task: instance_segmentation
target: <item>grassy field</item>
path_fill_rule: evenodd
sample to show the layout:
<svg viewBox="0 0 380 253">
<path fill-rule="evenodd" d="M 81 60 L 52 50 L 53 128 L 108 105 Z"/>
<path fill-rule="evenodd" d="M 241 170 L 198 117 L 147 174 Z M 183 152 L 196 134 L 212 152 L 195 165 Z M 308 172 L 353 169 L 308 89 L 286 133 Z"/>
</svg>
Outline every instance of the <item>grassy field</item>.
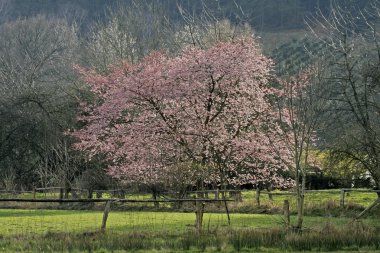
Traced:
<svg viewBox="0 0 380 253">
<path fill-rule="evenodd" d="M 49 232 L 83 233 L 97 231 L 100 229 L 103 213 L 98 211 L 46 210 L 40 210 L 0 209 L 0 234 L 4 236 L 10 236 L 30 234 L 43 234 Z M 163 231 L 185 231 L 192 230 L 195 222 L 195 213 L 157 212 L 150 212 L 110 211 L 107 223 L 107 230 L 115 232 L 152 231 L 158 232 Z M 237 214 L 231 214 L 231 228 L 252 228 L 256 229 L 271 228 L 281 228 L 283 225 L 282 215 L 251 214 Z M 341 227 L 350 223 L 352 219 L 344 217 L 337 218 L 333 217 L 307 216 L 305 219 L 305 226 L 307 229 L 316 230 L 320 229 L 330 221 L 337 227 Z M 220 213 L 206 213 L 204 216 L 204 229 L 210 231 L 214 231 L 220 228 L 224 228 L 228 226 L 226 214 Z M 368 225 L 380 226 L 380 219 L 374 218 L 363 219 L 363 224 Z M 296 218 L 292 215 L 292 219 Z"/>
<path fill-rule="evenodd" d="M 328 209 L 331 210 L 339 208 L 340 198 L 340 193 L 338 189 L 336 192 L 318 192 L 306 193 L 305 198 L 305 208 L 307 214 L 311 214 L 326 215 L 325 211 Z M 352 192 L 348 193 L 345 193 L 345 210 L 351 210 L 358 211 L 363 209 L 373 203 L 377 198 L 377 193 L 368 192 Z M 273 196 L 273 201 L 270 201 L 267 194 L 261 194 L 260 199 L 263 206 L 273 207 L 278 208 L 282 208 L 283 202 L 285 199 L 289 200 L 291 210 L 296 210 L 296 196 L 281 195 L 283 196 Z M 249 203 L 254 206 L 255 204 L 255 191 L 248 191 L 243 193 L 243 199 L 245 204 Z"/>
<path fill-rule="evenodd" d="M 195 213 L 161 212 L 139 212 L 111 211 L 108 220 L 106 233 L 99 233 L 103 214 L 99 211 L 45 210 L 0 209 L 0 252 L 117 252 L 126 249 L 132 252 L 140 251 L 145 252 L 157 251 L 162 252 L 176 252 L 180 251 L 195 252 L 249 252 L 253 251 L 278 252 L 297 250 L 335 250 L 339 249 L 352 250 L 377 250 L 380 246 L 380 219 L 374 218 L 367 218 L 358 223 L 352 223 L 352 219 L 344 217 L 305 216 L 305 232 L 298 234 L 292 233 L 284 229 L 281 215 L 253 214 L 231 214 L 231 226 L 227 225 L 226 215 L 222 213 L 206 213 L 204 219 L 204 230 L 201 236 L 194 232 Z M 351 233 L 358 233 L 353 240 L 347 240 L 347 235 L 352 238 Z"/>
<path fill-rule="evenodd" d="M 196 234 L 194 227 L 195 219 L 194 206 L 189 204 L 178 211 L 169 204 L 161 205 L 160 209 L 155 209 L 152 203 L 146 204 L 113 204 L 108 218 L 106 233 L 99 233 L 103 215 L 104 202 L 93 207 L 89 206 L 58 204 L 52 205 L 45 209 L 39 203 L 18 203 L 22 209 L 0 209 L 0 252 L 131 252 L 255 252 L 332 251 L 341 250 L 353 252 L 375 252 L 380 249 L 380 220 L 378 208 L 359 222 L 353 222 L 352 217 L 357 214 L 376 199 L 376 194 L 352 192 L 346 195 L 346 208 L 339 208 L 340 193 L 307 193 L 306 204 L 305 228 L 301 234 L 285 229 L 281 211 L 284 199 L 290 200 L 292 214 L 291 218 L 293 222 L 296 202 L 294 196 L 273 196 L 272 202 L 265 193 L 261 195 L 261 207 L 256 207 L 254 191 L 243 191 L 243 202 L 229 202 L 231 221 L 230 227 L 223 206 L 218 207 L 214 204 L 207 204 L 202 235 Z M 150 194 L 129 195 L 128 199 L 150 199 Z M 87 210 L 56 210 L 53 208 L 64 209 L 89 209 Z M 8 206 L 9 202 L 1 202 L 1 206 Z M 45 198 L 40 193 L 37 198 Z M 112 196 L 103 194 L 106 198 Z"/>
</svg>

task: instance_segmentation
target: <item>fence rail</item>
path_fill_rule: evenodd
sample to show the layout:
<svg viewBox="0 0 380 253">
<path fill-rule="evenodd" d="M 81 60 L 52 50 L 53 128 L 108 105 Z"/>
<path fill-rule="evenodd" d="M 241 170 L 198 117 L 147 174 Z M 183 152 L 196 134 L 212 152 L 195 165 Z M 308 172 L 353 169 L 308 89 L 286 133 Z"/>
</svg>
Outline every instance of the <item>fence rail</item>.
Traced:
<svg viewBox="0 0 380 253">
<path fill-rule="evenodd" d="M 155 200 L 126 200 L 120 201 L 127 195 L 138 194 L 135 192 L 129 192 L 124 189 L 94 190 L 75 188 L 69 188 L 72 194 L 74 199 L 69 199 L 68 193 L 68 189 L 63 187 L 47 187 L 43 188 L 35 188 L 31 191 L 0 190 L 0 193 L 10 194 L 14 195 L 28 193 L 32 193 L 36 202 L 64 202 L 64 200 L 67 202 L 91 202 L 74 193 L 83 192 L 88 194 L 86 199 L 99 200 L 98 202 L 102 202 L 102 193 L 110 193 L 113 197 L 117 196 L 120 202 L 152 202 L 167 201 L 169 202 L 175 199 Z M 242 201 L 242 192 L 252 191 L 256 191 L 256 197 L 256 201 L 260 206 L 260 194 L 267 194 L 272 201 L 273 196 L 293 196 L 297 193 L 293 191 L 283 192 L 276 192 L 265 190 L 257 191 L 257 189 L 251 190 L 223 189 L 217 189 L 215 190 L 187 191 L 186 194 L 198 194 L 204 197 L 204 199 L 211 199 L 208 194 L 214 194 L 213 200 L 219 200 L 221 193 L 223 201 L 225 198 L 225 194 L 229 193 L 231 198 L 232 198 L 236 201 Z M 346 193 L 355 192 L 380 193 L 380 190 L 364 189 L 343 188 L 341 189 L 313 190 L 306 190 L 305 193 L 333 193 L 340 194 L 339 207 L 344 208 L 345 206 L 345 199 Z M 59 193 L 58 199 L 45 198 L 46 201 L 41 201 L 35 197 L 37 192 L 50 193 Z M 162 192 L 161 196 L 178 194 L 178 192 Z M 95 199 L 89 198 L 90 193 L 94 193 L 96 197 Z M 12 199 L 23 201 L 19 198 L 8 198 L 8 202 Z M 193 200 L 185 198 L 181 201 L 191 201 Z M 6 199 L 0 197 L 0 201 L 7 201 Z M 111 197 L 107 200 L 113 199 Z"/>
<path fill-rule="evenodd" d="M 0 198 L 0 202 L 38 202 L 61 203 L 71 203 L 75 202 L 80 203 L 102 202 L 106 202 L 110 201 L 110 202 L 133 203 L 164 203 L 187 202 L 226 202 L 224 201 L 230 202 L 234 200 L 226 199 L 222 199 L 218 200 L 212 199 L 176 199 L 154 200 L 142 200 L 120 199 L 116 198 L 108 199 L 36 199 L 14 198 Z"/>
</svg>

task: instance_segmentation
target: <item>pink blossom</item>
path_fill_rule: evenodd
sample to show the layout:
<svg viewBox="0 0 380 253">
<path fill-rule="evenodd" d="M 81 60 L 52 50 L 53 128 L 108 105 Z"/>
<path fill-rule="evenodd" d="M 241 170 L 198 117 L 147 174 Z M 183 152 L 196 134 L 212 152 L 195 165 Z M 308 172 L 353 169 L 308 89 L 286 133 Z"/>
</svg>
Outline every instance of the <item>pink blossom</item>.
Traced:
<svg viewBox="0 0 380 253">
<path fill-rule="evenodd" d="M 262 181 L 269 181 L 278 185 L 287 184 L 280 176 L 281 171 L 286 170 L 286 161 L 290 159 L 290 151 L 282 139 L 283 133 L 279 124 L 287 118 L 280 119 L 276 110 L 268 100 L 269 96 L 278 96 L 282 92 L 268 85 L 273 63 L 261 53 L 253 39 L 242 39 L 237 41 L 220 43 L 208 49 L 187 48 L 178 57 L 169 57 L 159 52 L 155 52 L 136 64 L 123 63 L 111 69 L 108 75 L 103 76 L 93 71 L 77 67 L 78 71 L 94 93 L 98 96 L 100 101 L 92 105 L 83 104 L 83 110 L 87 112 L 79 118 L 86 123 L 85 127 L 70 133 L 81 141 L 74 146 L 78 149 L 85 150 L 90 154 L 105 153 L 110 162 L 109 174 L 122 180 L 142 183 L 164 181 L 172 166 L 178 161 L 188 161 L 210 168 L 209 177 L 202 179 L 206 182 L 226 183 L 239 185 L 249 183 L 255 184 Z"/>
</svg>

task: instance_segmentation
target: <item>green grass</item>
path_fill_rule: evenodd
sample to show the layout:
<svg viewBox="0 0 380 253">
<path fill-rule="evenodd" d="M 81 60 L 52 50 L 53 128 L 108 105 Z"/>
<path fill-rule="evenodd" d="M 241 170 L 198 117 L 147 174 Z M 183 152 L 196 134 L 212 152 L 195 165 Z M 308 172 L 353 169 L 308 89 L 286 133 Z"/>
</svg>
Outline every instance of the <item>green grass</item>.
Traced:
<svg viewBox="0 0 380 253">
<path fill-rule="evenodd" d="M 305 198 L 305 208 L 306 214 L 313 215 L 322 215 L 324 216 L 328 214 L 326 210 L 338 209 L 340 201 L 340 193 L 338 189 L 336 193 L 318 192 L 306 193 Z M 356 211 L 362 210 L 366 207 L 373 203 L 377 198 L 377 193 L 355 192 L 351 192 L 345 194 L 345 210 L 353 209 Z M 291 195 L 279 195 L 281 196 L 273 195 L 273 201 L 269 200 L 268 194 L 261 193 L 260 198 L 261 205 L 262 205 L 267 207 L 281 209 L 285 199 L 289 200 L 290 205 L 290 209 L 294 212 L 296 209 L 296 197 Z M 240 204 L 240 207 L 249 205 L 254 206 L 256 205 L 255 198 L 255 191 L 243 191 L 243 203 Z"/>
<path fill-rule="evenodd" d="M 99 230 L 102 221 L 103 213 L 99 211 L 44 210 L 18 210 L 6 209 L 0 211 L 0 222 L 3 226 L 0 227 L 0 234 L 9 235 L 33 233 L 40 234 L 48 231 L 81 232 Z M 107 229 L 115 231 L 152 231 L 179 230 L 183 231 L 187 228 L 191 228 L 195 221 L 195 214 L 191 213 L 153 212 L 129 212 L 111 211 L 108 218 Z M 230 214 L 234 223 L 238 226 L 249 226 L 256 223 L 255 227 L 270 227 L 276 224 L 276 218 L 265 215 Z M 206 226 L 210 226 L 214 228 L 218 226 L 227 226 L 226 214 L 205 214 L 204 219 Z"/>
<path fill-rule="evenodd" d="M 231 214 L 231 226 L 227 225 L 226 213 L 205 213 L 204 218 L 204 226 L 202 235 L 197 235 L 194 228 L 195 213 L 128 211 L 110 211 L 108 219 L 106 233 L 99 233 L 103 215 L 101 211 L 48 210 L 0 209 L 0 252 L 126 252 L 176 252 L 285 252 L 312 250 L 319 251 L 329 251 L 342 249 L 351 251 L 362 249 L 372 251 L 380 248 L 380 218 L 367 218 L 358 223 L 353 223 L 351 218 L 341 217 L 305 216 L 305 231 L 301 234 L 295 234 L 284 229 L 281 215 L 255 214 Z M 292 216 L 292 222 L 296 217 Z"/>
<path fill-rule="evenodd" d="M 48 231 L 53 232 L 59 232 L 82 233 L 90 231 L 98 231 L 101 225 L 103 214 L 101 211 L 83 211 L 61 210 L 31 210 L 9 209 L 0 209 L 0 234 L 6 236 L 12 236 L 22 234 L 42 234 Z M 157 231 L 166 231 L 170 232 L 175 231 L 185 231 L 193 229 L 195 221 L 195 213 L 157 212 L 148 212 L 110 211 L 107 223 L 107 230 L 112 231 Z M 281 215 L 251 214 L 231 214 L 231 228 L 281 228 L 283 224 Z M 339 218 L 333 217 L 305 216 L 305 227 L 311 229 L 319 229 L 328 221 L 339 227 L 343 226 L 350 223 L 352 219 L 343 217 Z M 204 226 L 205 230 L 211 231 L 228 226 L 226 214 L 220 213 L 205 213 L 204 218 Z M 380 225 L 380 219 L 369 218 L 364 220 L 365 224 Z M 295 216 L 291 216 L 293 221 Z"/>
<path fill-rule="evenodd" d="M 137 230 L 109 231 L 105 233 L 95 232 L 69 233 L 47 231 L 41 234 L 9 236 L 3 236 L 0 241 L 0 252 L 120 252 L 274 252 L 315 251 L 319 252 L 339 250 L 369 252 L 380 249 L 380 239 L 379 230 L 374 229 L 362 223 L 354 223 L 347 226 L 336 226 L 329 222 L 316 226 L 301 233 L 297 233 L 278 228 L 267 229 L 261 228 L 245 228 L 229 227 L 219 228 L 213 231 L 205 231 L 200 235 L 191 230 L 181 231 L 177 230 L 163 231 L 148 230 L 144 231 Z"/>
</svg>

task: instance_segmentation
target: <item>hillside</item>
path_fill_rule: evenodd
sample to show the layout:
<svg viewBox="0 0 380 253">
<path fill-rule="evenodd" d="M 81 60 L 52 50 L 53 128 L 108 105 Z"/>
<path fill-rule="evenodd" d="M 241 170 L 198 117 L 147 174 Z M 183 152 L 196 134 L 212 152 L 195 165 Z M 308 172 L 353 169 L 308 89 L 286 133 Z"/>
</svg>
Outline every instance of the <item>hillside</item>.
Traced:
<svg viewBox="0 0 380 253">
<path fill-rule="evenodd" d="M 284 1 L 272 0 L 214 0 L 210 1 L 192 0 L 145 0 L 145 1 L 154 3 L 164 8 L 173 22 L 178 22 L 180 19 L 177 6 L 181 6 L 189 12 L 198 13 L 206 7 L 218 16 L 222 15 L 234 20 L 244 20 L 249 22 L 258 31 L 273 31 L 304 28 L 304 17 L 315 13 L 318 9 L 327 14 L 331 7 L 333 2 L 337 3 L 342 2 L 346 5 L 364 6 L 368 4 L 368 0 L 340 0 L 336 1 L 328 0 L 288 0 Z M 106 11 L 120 5 L 128 5 L 132 3 L 132 0 L 119 1 L 95 0 L 51 0 L 47 1 L 41 0 L 0 0 L 0 23 L 20 18 L 34 16 L 39 14 L 63 17 L 71 21 L 78 21 L 83 28 L 90 26 L 94 21 L 103 18 Z"/>
</svg>

